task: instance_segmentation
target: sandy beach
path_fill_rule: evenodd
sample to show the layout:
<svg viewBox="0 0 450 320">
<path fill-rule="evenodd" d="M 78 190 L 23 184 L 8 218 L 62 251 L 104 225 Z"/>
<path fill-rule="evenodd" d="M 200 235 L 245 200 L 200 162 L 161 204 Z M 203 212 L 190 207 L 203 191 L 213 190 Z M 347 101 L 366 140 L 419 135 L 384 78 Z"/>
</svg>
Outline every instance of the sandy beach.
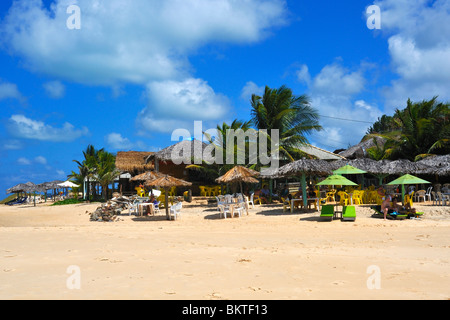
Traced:
<svg viewBox="0 0 450 320">
<path fill-rule="evenodd" d="M 280 204 L 257 206 L 242 218 L 220 219 L 215 205 L 207 205 L 205 200 L 189 204 L 185 202 L 180 221 L 167 221 L 163 212 L 155 217 L 141 218 L 128 215 L 128 210 L 115 222 L 90 222 L 89 216 L 100 204 L 83 204 L 51 207 L 47 205 L 12 207 L 0 205 L 0 299 L 158 299 L 171 300 L 252 299 L 261 300 L 326 299 L 450 299 L 450 207 L 434 206 L 430 203 L 414 206 L 425 214 L 421 220 L 385 221 L 371 217 L 373 212 L 366 206 L 358 206 L 356 222 L 320 222 L 318 212 L 298 213 L 283 212 Z"/>
</svg>

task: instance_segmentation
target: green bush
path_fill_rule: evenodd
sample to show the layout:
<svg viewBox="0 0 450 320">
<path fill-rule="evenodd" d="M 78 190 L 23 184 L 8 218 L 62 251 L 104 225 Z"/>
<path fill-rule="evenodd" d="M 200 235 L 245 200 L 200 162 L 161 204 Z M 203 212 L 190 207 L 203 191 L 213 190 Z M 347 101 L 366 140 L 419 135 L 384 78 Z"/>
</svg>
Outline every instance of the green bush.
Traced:
<svg viewBox="0 0 450 320">
<path fill-rule="evenodd" d="M 53 204 L 51 205 L 53 206 L 64 205 L 75 204 L 82 203 L 83 201 L 76 199 L 64 199 L 66 200 L 56 202 Z"/>
</svg>

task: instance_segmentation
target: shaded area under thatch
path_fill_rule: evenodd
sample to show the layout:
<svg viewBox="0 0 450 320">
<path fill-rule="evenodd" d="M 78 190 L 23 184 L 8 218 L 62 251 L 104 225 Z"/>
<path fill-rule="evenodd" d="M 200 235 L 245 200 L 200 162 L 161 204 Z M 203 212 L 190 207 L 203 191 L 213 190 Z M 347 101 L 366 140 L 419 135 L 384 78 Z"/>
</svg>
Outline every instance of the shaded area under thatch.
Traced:
<svg viewBox="0 0 450 320">
<path fill-rule="evenodd" d="M 134 151 L 122 152 L 122 151 L 117 153 L 116 160 L 116 168 L 123 172 L 128 172 L 133 175 L 135 175 L 148 171 L 155 169 L 152 163 L 146 163 L 145 159 L 154 153 L 152 152 L 140 152 Z"/>
</svg>

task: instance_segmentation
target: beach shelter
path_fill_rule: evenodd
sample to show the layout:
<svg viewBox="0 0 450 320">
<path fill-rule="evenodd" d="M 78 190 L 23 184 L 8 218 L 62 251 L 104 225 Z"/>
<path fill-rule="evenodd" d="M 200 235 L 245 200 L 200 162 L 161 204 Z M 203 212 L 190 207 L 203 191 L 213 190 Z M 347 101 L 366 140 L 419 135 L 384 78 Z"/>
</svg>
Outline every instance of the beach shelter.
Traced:
<svg viewBox="0 0 450 320">
<path fill-rule="evenodd" d="M 302 191 L 305 196 L 306 194 L 306 174 L 323 175 L 327 175 L 332 174 L 332 170 L 330 165 L 327 161 L 323 160 L 311 159 L 303 159 L 296 161 L 279 168 L 275 174 L 277 176 L 286 177 L 301 174 L 301 181 Z M 303 197 L 304 207 L 307 207 L 307 197 Z"/>
<path fill-rule="evenodd" d="M 222 176 L 216 179 L 217 184 L 218 183 L 223 183 L 227 184 L 228 183 L 239 182 L 241 191 L 241 193 L 243 193 L 242 182 L 251 183 L 259 183 L 259 181 L 255 177 L 260 175 L 260 173 L 254 170 L 241 166 L 235 166 L 230 170 Z"/>
<path fill-rule="evenodd" d="M 161 187 L 165 189 L 165 205 L 166 215 L 169 220 L 168 196 L 169 190 L 169 188 L 176 186 L 174 187 L 190 186 L 193 184 L 191 183 L 168 175 L 164 175 L 163 177 L 155 179 L 156 180 L 146 181 L 144 185 L 150 187 Z"/>
<path fill-rule="evenodd" d="M 402 185 L 402 202 L 405 196 L 405 190 L 404 185 L 415 184 L 428 184 L 432 183 L 430 182 L 409 174 L 406 174 L 395 180 L 387 184 L 390 185 Z"/>
</svg>

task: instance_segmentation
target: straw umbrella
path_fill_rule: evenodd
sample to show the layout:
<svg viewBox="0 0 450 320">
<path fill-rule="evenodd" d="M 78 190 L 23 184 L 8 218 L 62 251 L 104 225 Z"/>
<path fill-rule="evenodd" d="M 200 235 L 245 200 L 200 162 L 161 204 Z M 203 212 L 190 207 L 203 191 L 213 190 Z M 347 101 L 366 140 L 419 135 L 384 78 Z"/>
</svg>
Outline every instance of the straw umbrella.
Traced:
<svg viewBox="0 0 450 320">
<path fill-rule="evenodd" d="M 190 186 L 193 184 L 191 183 L 168 175 L 164 175 L 163 177 L 155 179 L 155 180 L 145 182 L 145 186 L 151 187 L 155 186 L 156 187 L 160 187 L 164 188 L 165 192 L 165 202 L 166 216 L 169 220 L 168 198 L 169 188 L 173 187 Z"/>
<path fill-rule="evenodd" d="M 216 179 L 217 184 L 218 183 L 228 183 L 239 182 L 240 186 L 241 192 L 242 194 L 243 192 L 242 182 L 251 183 L 259 183 L 259 179 L 258 181 L 255 177 L 260 176 L 260 173 L 254 170 L 241 166 L 236 166 L 230 170 L 222 176 Z"/>
<path fill-rule="evenodd" d="M 303 194 L 306 195 L 306 174 L 323 175 L 327 175 L 332 174 L 332 169 L 328 162 L 323 160 L 309 159 L 303 159 L 296 161 L 279 168 L 276 173 L 277 176 L 284 176 L 284 177 L 301 174 L 301 178 L 302 190 Z M 307 205 L 307 197 L 303 197 L 304 207 L 308 206 Z"/>
<path fill-rule="evenodd" d="M 130 179 L 130 181 L 140 181 L 144 182 L 147 181 L 151 181 L 165 176 L 165 175 L 159 172 L 153 171 L 147 171 L 147 172 L 137 175 Z"/>
</svg>

